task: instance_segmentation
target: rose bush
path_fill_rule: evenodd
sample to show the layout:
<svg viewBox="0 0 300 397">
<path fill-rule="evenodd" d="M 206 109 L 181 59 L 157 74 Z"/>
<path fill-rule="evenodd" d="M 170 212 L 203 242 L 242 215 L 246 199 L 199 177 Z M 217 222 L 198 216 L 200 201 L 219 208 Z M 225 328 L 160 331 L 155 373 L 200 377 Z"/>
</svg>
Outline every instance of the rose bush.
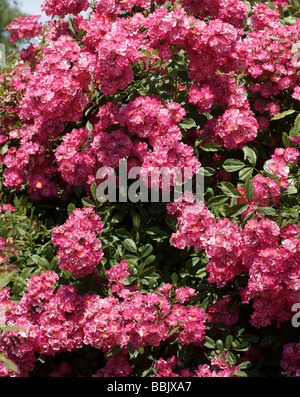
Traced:
<svg viewBox="0 0 300 397">
<path fill-rule="evenodd" d="M 300 9 L 298 0 L 254 1 L 232 1 L 153 0 L 44 0 L 42 7 L 49 19 L 46 23 L 39 22 L 39 15 L 16 19 L 7 29 L 13 42 L 25 43 L 17 59 L 10 59 L 0 78 L 0 267 L 0 374 L 4 377 L 78 376 L 93 377 L 115 376 L 178 377 L 299 376 L 300 366 L 298 358 L 299 335 L 293 319 L 295 304 L 300 302 L 300 220 L 299 216 L 300 74 Z M 97 192 L 101 181 L 96 172 L 104 166 L 113 169 L 121 190 L 120 161 L 126 159 L 128 171 L 137 166 L 143 176 L 152 176 L 152 171 L 189 169 L 194 176 L 203 171 L 204 193 L 202 202 L 186 194 L 169 202 L 133 201 L 100 202 Z M 148 183 L 147 189 L 162 190 L 162 175 L 155 183 Z M 170 191 L 174 194 L 175 174 L 170 172 Z"/>
</svg>

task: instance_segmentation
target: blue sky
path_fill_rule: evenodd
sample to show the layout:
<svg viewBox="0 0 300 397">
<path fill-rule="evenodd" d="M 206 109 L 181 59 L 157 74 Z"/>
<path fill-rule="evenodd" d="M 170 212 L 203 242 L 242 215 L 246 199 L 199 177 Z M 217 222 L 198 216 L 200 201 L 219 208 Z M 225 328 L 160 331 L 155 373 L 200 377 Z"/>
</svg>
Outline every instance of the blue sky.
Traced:
<svg viewBox="0 0 300 397">
<path fill-rule="evenodd" d="M 17 0 L 18 6 L 20 10 L 28 14 L 29 15 L 42 15 L 41 21 L 44 20 L 48 20 L 49 18 L 45 16 L 45 15 L 41 10 L 41 4 L 42 4 L 44 0 Z M 14 5 L 13 4 L 13 0 L 9 0 L 10 4 Z"/>
</svg>

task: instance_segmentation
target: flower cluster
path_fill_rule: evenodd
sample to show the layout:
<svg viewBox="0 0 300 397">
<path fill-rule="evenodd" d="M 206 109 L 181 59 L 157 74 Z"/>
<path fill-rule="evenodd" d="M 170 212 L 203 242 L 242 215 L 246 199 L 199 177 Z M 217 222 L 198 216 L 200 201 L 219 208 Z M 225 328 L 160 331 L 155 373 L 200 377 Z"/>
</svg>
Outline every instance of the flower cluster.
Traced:
<svg viewBox="0 0 300 397">
<path fill-rule="evenodd" d="M 76 287 L 63 285 L 60 289 L 56 291 L 56 283 L 59 277 L 54 271 L 44 271 L 41 276 L 35 275 L 29 279 L 27 285 L 27 291 L 18 303 L 10 301 L 8 290 L 4 299 L 1 300 L 1 307 L 6 308 L 6 316 L 5 323 L 17 328 L 12 331 L 5 331 L 2 335 L 1 351 L 5 353 L 6 357 L 15 362 L 19 369 L 17 376 L 26 377 L 33 368 L 36 360 L 36 354 L 53 355 L 62 351 L 71 351 L 82 347 L 83 336 L 82 329 L 78 326 L 78 317 L 81 312 L 81 298 L 76 291 Z M 10 371 L 1 365 L 1 376 L 10 376 Z"/>
<path fill-rule="evenodd" d="M 5 331 L 1 339 L 6 342 L 1 347 L 1 351 L 5 351 L 6 356 L 16 362 L 20 369 L 19 376 L 27 376 L 33 367 L 35 360 L 35 352 L 46 355 L 53 355 L 59 352 L 77 350 L 85 344 L 101 350 L 106 353 L 113 347 L 117 345 L 122 347 L 122 353 L 113 357 L 108 357 L 106 366 L 98 371 L 94 376 L 102 376 L 109 374 L 113 376 L 123 376 L 131 372 L 131 368 L 125 356 L 128 351 L 128 343 L 132 344 L 136 349 L 142 346 L 159 346 L 162 341 L 178 336 L 180 343 L 199 345 L 204 337 L 206 327 L 205 323 L 210 317 L 202 308 L 194 306 L 186 306 L 179 302 L 188 301 L 194 291 L 189 289 L 170 292 L 174 287 L 163 287 L 155 293 L 147 293 L 143 294 L 136 290 L 129 289 L 122 284 L 122 280 L 129 274 L 127 261 L 123 261 L 115 266 L 107 273 L 109 281 L 118 287 L 113 289 L 114 294 L 104 298 L 91 294 L 80 295 L 75 286 L 66 285 L 56 288 L 55 284 L 58 280 L 58 275 L 52 271 L 45 271 L 40 276 L 35 275 L 28 280 L 26 292 L 19 303 L 10 301 L 8 289 L 1 292 L 1 308 L 5 307 L 7 311 L 5 320 L 6 324 L 21 328 L 11 331 Z M 10 371 L 1 366 L 1 376 L 8 376 Z M 19 344 L 12 343 L 12 337 L 18 338 Z M 115 362 L 124 363 L 124 365 L 113 366 Z"/>
<path fill-rule="evenodd" d="M 56 227 L 53 231 L 52 241 L 54 245 L 59 247 L 57 255 L 59 259 L 59 266 L 64 270 L 71 271 L 75 277 L 79 278 L 91 273 L 101 260 L 103 256 L 102 245 L 100 240 L 96 235 L 101 233 L 103 228 L 103 224 L 100 217 L 96 215 L 92 207 L 85 207 L 82 209 L 75 209 L 71 214 L 65 224 Z"/>
<path fill-rule="evenodd" d="M 78 121 L 82 114 L 82 109 L 87 105 L 87 97 L 84 95 L 90 82 L 91 78 L 86 69 L 89 61 L 86 54 L 82 53 L 80 47 L 68 36 L 61 36 L 57 41 L 53 41 L 49 46 L 44 49 L 43 58 L 27 83 L 26 91 L 19 107 L 19 115 L 24 120 L 31 120 L 43 116 L 52 119 L 60 118 L 63 121 Z"/>
<path fill-rule="evenodd" d="M 283 350 L 280 364 L 282 369 L 282 375 L 289 377 L 299 377 L 300 373 L 300 360 L 299 343 L 290 343 L 283 346 Z"/>
<path fill-rule="evenodd" d="M 141 346 L 159 346 L 161 342 L 169 338 L 169 333 L 173 328 L 178 330 L 172 337 L 177 337 L 182 345 L 193 344 L 198 345 L 203 339 L 206 327 L 205 322 L 211 317 L 198 307 L 185 307 L 182 303 L 189 299 L 194 290 L 175 290 L 175 301 L 172 293 L 174 286 L 166 284 L 155 293 L 149 293 L 143 294 L 131 287 L 127 288 L 121 282 L 129 274 L 127 261 L 123 260 L 108 272 L 109 286 L 112 285 L 112 291 L 119 296 L 110 296 L 104 300 L 97 296 L 87 299 L 88 311 L 83 321 L 85 325 L 85 337 L 84 342 L 100 349 L 107 351 L 115 345 L 120 345 L 126 353 L 129 342 L 136 350 Z"/>
<path fill-rule="evenodd" d="M 76 15 L 83 11 L 87 11 L 88 8 L 90 4 L 87 0 L 62 0 L 64 1 L 58 0 L 45 0 L 42 4 L 41 9 L 49 16 L 53 15 L 58 16 L 63 19 L 67 14 L 71 14 Z"/>
<path fill-rule="evenodd" d="M 263 30 L 268 27 L 270 27 L 275 28 L 275 29 L 280 27 L 280 22 L 279 18 L 280 14 L 278 9 L 277 8 L 273 9 L 269 8 L 266 4 L 262 3 L 258 3 L 252 10 L 253 14 L 252 15 L 251 22 L 251 26 L 252 30 Z"/>
<path fill-rule="evenodd" d="M 195 0 L 183 0 L 182 4 L 187 13 L 192 15 L 196 15 L 204 19 L 208 18 L 219 19 L 230 24 L 239 29 L 244 27 L 245 21 L 247 17 L 247 8 L 246 4 L 242 1 L 238 0 L 232 0 L 228 1 L 220 0 L 209 1 L 205 0 L 201 5 Z"/>
<path fill-rule="evenodd" d="M 254 11 L 254 22 L 259 26 L 259 30 L 253 30 L 242 43 L 242 47 L 247 51 L 247 66 L 245 69 L 245 73 L 253 78 L 253 82 L 249 89 L 255 96 L 258 101 L 263 104 L 261 112 L 269 113 L 267 105 L 273 103 L 275 98 L 283 91 L 288 90 L 292 92 L 297 89 L 299 82 L 297 75 L 297 70 L 298 66 L 295 61 L 294 46 L 298 39 L 299 35 L 299 20 L 293 26 L 282 26 L 276 21 L 275 26 L 271 27 L 272 24 L 265 11 L 272 12 L 266 5 L 259 3 L 256 7 L 256 11 Z M 264 22 L 259 22 L 258 14 L 260 18 Z M 263 14 L 257 13 L 259 9 Z"/>
<path fill-rule="evenodd" d="M 7 27 L 7 31 L 11 34 L 10 42 L 15 42 L 20 39 L 30 39 L 36 37 L 42 33 L 42 23 L 36 22 L 40 19 L 41 15 L 31 15 L 33 16 L 15 18 L 13 22 Z"/>
<path fill-rule="evenodd" d="M 244 58 L 245 54 L 240 42 L 240 32 L 234 26 L 219 19 L 216 19 L 207 24 L 202 20 L 195 20 L 194 25 L 189 31 L 187 38 L 188 42 L 187 49 L 190 61 L 189 68 L 189 77 L 199 83 L 204 81 L 218 70 L 224 73 L 228 73 L 239 70 L 243 67 Z"/>
<path fill-rule="evenodd" d="M 222 359 L 220 354 L 211 361 L 211 365 L 206 364 L 202 364 L 198 366 L 196 370 L 193 372 L 190 370 L 183 369 L 180 373 L 174 372 L 179 364 L 179 360 L 174 356 L 172 356 L 165 360 L 161 358 L 156 362 L 154 366 L 156 371 L 154 377 L 236 377 L 234 371 L 238 371 L 240 370 L 239 366 L 235 365 L 231 365 L 227 360 Z"/>
<path fill-rule="evenodd" d="M 290 171 L 290 169 L 287 163 L 297 163 L 298 158 L 300 153 L 298 149 L 294 147 L 289 147 L 285 149 L 283 148 L 277 148 L 272 156 L 270 161 L 268 163 L 268 169 L 274 173 L 278 178 L 278 184 L 283 187 L 287 187 L 289 184 L 288 178 Z"/>
<path fill-rule="evenodd" d="M 278 324 L 291 318 L 291 305 L 297 301 L 299 284 L 296 274 L 299 261 L 299 251 L 300 243 L 296 236 L 299 230 L 296 224 L 280 229 L 276 222 L 266 219 L 256 220 L 248 220 L 243 230 L 238 224 L 227 219 L 220 219 L 216 221 L 202 202 L 184 205 L 178 204 L 180 210 L 176 213 L 179 230 L 173 234 L 173 245 L 180 249 L 190 246 L 200 250 L 204 250 L 210 260 L 206 268 L 209 274 L 208 281 L 222 287 L 233 280 L 238 275 L 244 273 L 249 275 L 248 285 L 241 291 L 242 302 L 247 303 L 254 298 L 254 312 L 251 316 L 251 324 L 258 328 L 270 324 L 276 320 Z M 276 296 L 277 306 L 272 305 Z"/>
<path fill-rule="evenodd" d="M 0 329 L 0 376 L 29 376 L 39 355 L 50 356 L 88 349 L 99 352 L 105 363 L 94 373 L 94 377 L 134 375 L 146 353 L 154 376 L 190 376 L 197 377 L 236 376 L 242 357 L 235 350 L 234 359 L 227 348 L 211 360 L 198 357 L 191 368 L 183 368 L 188 345 L 201 351 L 208 324 L 212 333 L 227 338 L 221 323 L 234 333 L 246 315 L 251 328 L 274 327 L 276 333 L 283 323 L 290 320 L 292 304 L 299 301 L 300 226 L 298 216 L 299 161 L 300 37 L 299 3 L 295 1 L 249 2 L 238 0 L 155 0 L 44 0 L 41 8 L 50 19 L 45 24 L 39 22 L 39 15 L 15 19 L 7 28 L 11 42 L 27 42 L 18 59 L 0 76 L 0 266 L 0 282 L 5 267 L 20 270 L 20 277 L 28 280 L 20 286 L 16 279 L 0 291 L 0 321 L 9 327 Z M 122 159 L 127 160 L 127 172 L 137 165 L 140 178 L 157 193 L 173 193 L 179 176 L 188 170 L 192 178 L 203 164 L 205 187 L 204 201 L 195 201 L 191 192 L 160 209 L 125 205 L 112 221 L 110 217 L 116 208 L 91 202 L 95 197 L 95 185 L 100 167 L 110 170 L 119 184 L 122 177 L 119 166 Z M 34 233 L 42 243 L 34 253 L 44 255 L 43 268 L 33 265 L 33 241 L 18 212 L 10 203 L 19 203 L 18 195 L 32 199 L 31 217 L 42 214 L 40 222 L 57 222 L 52 230 L 51 249 L 43 242 L 45 227 Z M 283 376 L 299 376 L 298 343 L 287 343 L 283 348 L 281 363 Z M 68 207 L 72 202 L 75 208 L 64 222 L 49 215 L 50 208 Z M 75 371 L 63 360 L 51 369 L 50 376 L 71 376 Z M 126 236 L 135 239 L 136 247 L 129 255 L 122 239 Z M 16 374 L 2 363 L 3 357 L 14 362 L 20 370 Z M 149 242 L 155 252 L 147 259 L 142 248 Z M 259 352 L 253 347 L 244 357 L 256 358 Z M 165 281 L 169 276 L 179 279 L 175 286 Z M 129 231 L 128 221 L 132 218 L 134 236 Z M 146 266 L 147 261 L 155 259 L 155 266 Z M 96 285 L 86 285 L 91 276 Z M 161 233 L 161 222 L 169 228 Z M 146 274 L 157 270 L 153 279 Z M 217 196 L 219 186 L 224 194 Z M 165 356 L 158 350 L 162 345 Z"/>
</svg>

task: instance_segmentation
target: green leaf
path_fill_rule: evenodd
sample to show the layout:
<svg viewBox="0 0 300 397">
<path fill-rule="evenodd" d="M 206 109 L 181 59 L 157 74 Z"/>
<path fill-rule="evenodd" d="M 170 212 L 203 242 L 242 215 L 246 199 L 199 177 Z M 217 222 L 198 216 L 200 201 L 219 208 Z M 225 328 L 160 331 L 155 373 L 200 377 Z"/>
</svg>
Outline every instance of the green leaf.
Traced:
<svg viewBox="0 0 300 397">
<path fill-rule="evenodd" d="M 176 333 L 180 330 L 180 325 L 176 327 L 171 330 L 168 335 L 168 338 Z"/>
<path fill-rule="evenodd" d="M 82 198 L 82 200 L 81 200 L 83 205 L 87 207 L 93 206 L 94 207 L 95 207 L 95 203 L 90 199 L 88 198 Z"/>
<path fill-rule="evenodd" d="M 241 181 L 245 181 L 250 178 L 252 177 L 253 173 L 253 168 L 251 167 L 246 167 L 242 169 L 239 172 L 239 178 Z"/>
<path fill-rule="evenodd" d="M 215 341 L 211 338 L 209 336 L 205 336 L 205 340 L 204 345 L 205 346 L 211 349 L 214 349 L 216 345 L 215 346 Z"/>
<path fill-rule="evenodd" d="M 145 55 L 149 58 L 151 57 L 151 52 L 148 50 L 140 49 L 139 52 Z"/>
<path fill-rule="evenodd" d="M 8 236 L 9 232 L 9 229 L 6 227 L 1 227 L 0 230 L 0 236 L 6 240 Z"/>
<path fill-rule="evenodd" d="M 206 143 L 202 145 L 201 144 L 200 148 L 205 151 L 218 151 L 221 147 L 221 146 L 214 143 Z"/>
<path fill-rule="evenodd" d="M 242 214 L 248 208 L 248 204 L 246 203 L 239 203 L 234 205 L 227 210 L 227 216 L 232 217 Z"/>
<path fill-rule="evenodd" d="M 224 170 L 228 172 L 232 172 L 240 170 L 240 169 L 245 167 L 245 163 L 240 160 L 232 158 L 225 160 L 222 166 L 224 169 Z"/>
<path fill-rule="evenodd" d="M 136 281 L 137 280 L 135 276 L 131 275 L 124 277 L 122 281 L 122 284 L 125 286 L 129 286 L 133 285 Z"/>
<path fill-rule="evenodd" d="M 173 284 L 177 284 L 178 282 L 178 277 L 177 273 L 173 272 L 175 273 L 172 273 L 171 278 L 171 280 Z"/>
<path fill-rule="evenodd" d="M 291 147 L 291 143 L 288 135 L 286 132 L 283 132 L 282 135 L 282 141 L 285 149 L 286 148 Z"/>
<path fill-rule="evenodd" d="M 77 39 L 79 39 L 85 36 L 87 32 L 85 29 L 81 29 L 77 34 Z"/>
<path fill-rule="evenodd" d="M 94 131 L 93 130 L 93 126 L 91 122 L 89 121 L 87 121 L 86 125 L 86 129 L 90 132 Z"/>
<path fill-rule="evenodd" d="M 141 277 L 143 274 L 145 277 L 145 273 L 149 273 L 150 274 L 149 272 L 154 270 L 155 268 L 155 266 L 149 266 L 145 268 L 139 272 L 138 276 Z"/>
<path fill-rule="evenodd" d="M 248 342 L 244 341 L 245 342 L 238 343 L 238 344 L 234 346 L 234 350 L 239 351 L 245 351 L 249 350 L 249 346 Z"/>
<path fill-rule="evenodd" d="M 135 213 L 135 215 L 134 213 L 132 217 L 133 225 L 133 226 L 135 230 L 139 230 L 141 221 L 140 216 L 139 214 Z"/>
<path fill-rule="evenodd" d="M 135 242 L 131 239 L 128 238 L 123 241 L 123 245 L 126 250 L 130 252 L 135 253 L 137 252 L 137 248 Z"/>
<path fill-rule="evenodd" d="M 246 373 L 243 371 L 234 371 L 230 373 L 232 374 L 230 375 L 235 375 L 241 377 L 247 377 L 247 373 Z"/>
<path fill-rule="evenodd" d="M 296 118 L 294 122 L 294 126 L 292 128 L 289 132 L 289 136 L 293 137 L 294 136 L 299 136 L 300 132 L 300 113 Z"/>
<path fill-rule="evenodd" d="M 235 356 L 232 352 L 228 351 L 226 354 L 228 361 L 231 365 L 235 365 L 236 361 L 236 357 Z"/>
<path fill-rule="evenodd" d="M 152 66 L 152 68 L 156 68 L 161 66 L 162 62 L 161 58 L 160 60 L 159 58 Z"/>
<path fill-rule="evenodd" d="M 73 211 L 74 209 L 75 211 L 76 207 L 73 203 L 70 203 L 67 208 L 67 212 L 69 216 L 70 216 L 70 215 Z"/>
<path fill-rule="evenodd" d="M 16 226 L 16 229 L 19 235 L 23 236 L 27 234 L 27 231 L 24 229 L 18 226 Z"/>
<path fill-rule="evenodd" d="M 246 146 L 242 149 L 244 153 L 244 159 L 249 161 L 252 166 L 255 166 L 257 160 L 257 156 L 255 152 L 252 148 Z"/>
<path fill-rule="evenodd" d="M 73 19 L 74 18 L 70 18 L 68 22 L 69 27 L 72 33 L 76 35 L 76 26 Z"/>
<path fill-rule="evenodd" d="M 287 16 L 289 17 L 285 17 L 283 20 L 284 24 L 287 25 L 294 25 L 297 21 L 297 19 L 296 18 L 292 16 Z"/>
<path fill-rule="evenodd" d="M 254 185 L 252 180 L 250 179 L 248 179 L 245 184 L 245 194 L 248 201 L 249 202 L 251 202 L 253 197 L 254 191 Z"/>
<path fill-rule="evenodd" d="M 228 335 L 226 338 L 225 343 L 225 347 L 226 349 L 230 349 L 231 345 L 233 341 L 233 337 L 232 335 Z"/>
<path fill-rule="evenodd" d="M 153 250 L 153 246 L 150 244 L 146 244 L 145 246 L 141 248 L 141 256 L 142 258 L 145 257 L 149 256 L 151 254 Z"/>
<path fill-rule="evenodd" d="M 95 201 L 96 203 L 98 199 L 97 198 L 97 182 L 96 184 L 95 180 L 91 186 L 91 194 L 93 198 Z"/>
<path fill-rule="evenodd" d="M 9 148 L 7 143 L 5 143 L 2 147 L 0 151 L 0 154 L 4 155 L 8 150 Z"/>
<path fill-rule="evenodd" d="M 115 355 L 119 353 L 122 349 L 122 346 L 116 345 L 111 348 L 109 350 L 105 355 L 106 357 L 110 357 Z"/>
<path fill-rule="evenodd" d="M 285 111 L 278 114 L 277 114 L 270 119 L 272 120 L 276 120 L 281 119 L 289 115 L 294 113 L 296 111 L 292 109 L 289 110 Z"/>
<path fill-rule="evenodd" d="M 224 347 L 222 340 L 218 339 L 216 342 L 216 348 L 220 351 L 222 351 Z"/>
<path fill-rule="evenodd" d="M 111 223 L 113 224 L 117 224 L 121 222 L 124 218 L 126 214 L 124 211 L 121 211 L 114 213 L 111 218 Z"/>
<path fill-rule="evenodd" d="M 239 191 L 232 183 L 228 182 L 222 182 L 221 185 L 221 189 L 226 196 L 233 197 L 242 197 L 241 193 Z"/>
<path fill-rule="evenodd" d="M 276 210 L 271 207 L 259 207 L 261 208 L 257 208 L 257 210 L 255 211 L 257 211 L 263 214 L 263 215 L 270 216 L 276 216 Z"/>
<path fill-rule="evenodd" d="M 180 127 L 185 128 L 183 129 L 188 129 L 195 128 L 197 126 L 195 121 L 193 120 L 195 119 L 189 118 L 183 118 L 183 120 L 179 123 Z"/>
<path fill-rule="evenodd" d="M 19 369 L 17 365 L 12 361 L 6 357 L 4 353 L 0 353 L 0 362 L 9 370 L 16 373 L 19 373 Z"/>
<path fill-rule="evenodd" d="M 251 362 L 247 361 L 245 361 L 241 363 L 240 362 L 239 367 L 241 369 L 247 369 L 251 367 Z"/>
<path fill-rule="evenodd" d="M 278 41 L 281 42 L 289 42 L 289 40 L 276 37 L 277 36 L 264 36 L 264 38 L 265 38 Z M 274 8 L 275 10 L 275 7 L 273 4 Z M 271 5 L 271 2 L 267 2 L 270 3 Z"/>
<path fill-rule="evenodd" d="M 203 167 L 204 175 L 204 176 L 208 176 L 209 177 L 215 174 L 216 170 L 210 167 L 205 167 L 204 169 Z"/>
<path fill-rule="evenodd" d="M 155 255 L 151 255 L 147 257 L 144 262 L 146 266 L 154 262 L 156 258 Z"/>
<path fill-rule="evenodd" d="M 12 330 L 19 330 L 24 329 L 16 326 L 12 326 L 5 324 L 1 325 L 0 323 L 0 330 L 2 330 L 3 332 L 3 330 L 7 331 Z"/>
<path fill-rule="evenodd" d="M 208 200 L 207 205 L 218 205 L 216 206 L 223 204 L 227 201 L 228 201 L 228 196 L 222 195 L 218 195 L 213 197 L 212 197 Z"/>
</svg>

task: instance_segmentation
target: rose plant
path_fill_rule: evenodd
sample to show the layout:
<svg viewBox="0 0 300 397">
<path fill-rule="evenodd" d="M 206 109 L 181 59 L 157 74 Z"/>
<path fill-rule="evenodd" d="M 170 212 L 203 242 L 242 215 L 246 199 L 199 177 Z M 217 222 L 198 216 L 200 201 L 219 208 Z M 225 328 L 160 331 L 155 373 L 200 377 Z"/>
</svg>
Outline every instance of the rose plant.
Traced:
<svg viewBox="0 0 300 397">
<path fill-rule="evenodd" d="M 17 59 L 9 59 L 0 76 L 0 347 L 0 376 L 5 377 L 106 376 L 180 377 L 299 376 L 299 334 L 292 322 L 294 304 L 300 303 L 300 230 L 299 205 L 300 171 L 299 167 L 300 123 L 300 8 L 298 0 L 255 1 L 137 0 L 43 0 L 42 9 L 50 19 L 41 24 L 39 15 L 17 18 L 7 27 L 11 42 L 23 43 Z M 113 170 L 121 187 L 120 161 L 126 159 L 128 171 L 138 166 L 142 175 L 151 177 L 153 170 L 189 169 L 194 177 L 203 170 L 204 200 L 194 200 L 187 194 L 168 202 L 118 201 L 100 202 L 96 190 L 105 177 L 97 178 L 97 171 L 105 166 Z M 147 189 L 162 190 L 163 178 L 161 174 L 157 183 L 147 185 Z M 170 189 L 174 194 L 175 180 L 171 172 Z"/>
</svg>

